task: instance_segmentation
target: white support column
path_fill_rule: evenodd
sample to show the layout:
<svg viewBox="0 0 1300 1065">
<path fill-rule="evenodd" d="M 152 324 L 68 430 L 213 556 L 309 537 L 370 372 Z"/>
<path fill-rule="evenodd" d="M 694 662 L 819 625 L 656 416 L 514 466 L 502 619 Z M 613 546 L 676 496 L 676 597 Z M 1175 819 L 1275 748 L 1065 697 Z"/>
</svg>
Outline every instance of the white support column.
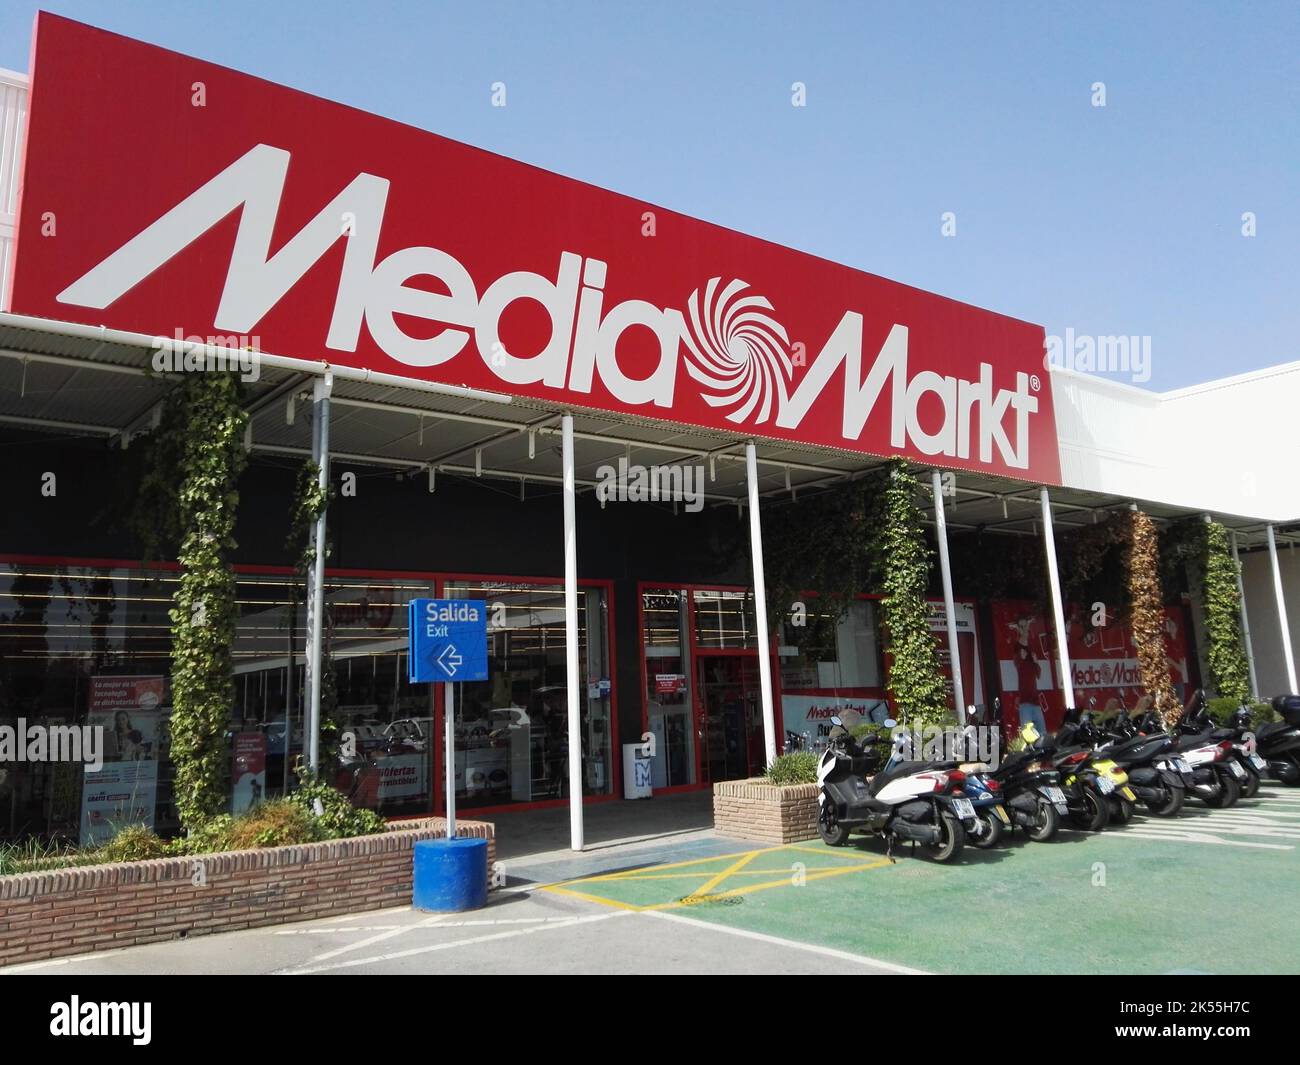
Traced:
<svg viewBox="0 0 1300 1065">
<path fill-rule="evenodd" d="M 562 418 L 562 450 L 565 582 L 564 588 L 566 649 L 566 678 L 568 725 L 568 755 L 571 837 L 571 850 L 580 851 L 584 849 L 584 832 L 582 798 L 583 780 L 580 705 L 584 679 L 579 676 L 578 590 L 577 576 L 575 466 L 572 415 L 566 414 Z"/>
<path fill-rule="evenodd" d="M 1281 641 L 1290 693 L 1296 693 L 1300 688 L 1297 684 L 1297 677 L 1283 590 L 1282 577 L 1277 552 L 1274 529 L 1271 523 L 1267 528 L 1267 535 L 1279 624 Z"/>
<path fill-rule="evenodd" d="M 1230 532 L 1232 550 L 1236 569 L 1236 580 L 1239 597 L 1244 650 L 1247 658 L 1251 698 L 1257 701 L 1259 697 L 1259 691 L 1245 595 L 1241 563 L 1236 532 Z"/>
<path fill-rule="evenodd" d="M 771 663 L 771 647 L 768 629 L 767 607 L 760 518 L 756 450 L 752 441 L 746 443 L 746 457 L 752 569 L 755 603 L 756 631 L 760 679 L 760 692 L 764 731 L 764 740 L 766 764 L 771 764 L 777 756 Z"/>
<path fill-rule="evenodd" d="M 327 514 L 324 508 L 316 521 L 313 533 L 314 559 L 309 581 L 308 608 L 308 641 L 306 665 L 308 692 L 307 751 L 309 768 L 318 773 L 320 756 L 319 743 L 321 716 L 321 661 L 324 608 L 324 575 L 326 556 Z M 329 398 L 332 387 L 332 377 L 329 373 L 315 382 L 313 388 L 313 459 L 319 466 L 318 483 L 322 489 L 329 490 Z"/>
<path fill-rule="evenodd" d="M 1056 637 L 1058 665 L 1066 710 L 1075 710 L 1075 703 L 1060 583 L 1055 545 L 1051 504 L 1048 490 L 1045 486 L 1040 492 L 1045 555 L 1047 562 L 1052 603 L 1054 629 Z"/>
<path fill-rule="evenodd" d="M 939 549 L 941 576 L 954 697 L 954 704 L 957 720 L 961 725 L 966 723 L 966 704 L 960 657 L 946 527 L 946 518 L 943 500 L 941 471 L 935 468 L 932 472 L 932 491 L 936 528 L 936 537 Z"/>
</svg>

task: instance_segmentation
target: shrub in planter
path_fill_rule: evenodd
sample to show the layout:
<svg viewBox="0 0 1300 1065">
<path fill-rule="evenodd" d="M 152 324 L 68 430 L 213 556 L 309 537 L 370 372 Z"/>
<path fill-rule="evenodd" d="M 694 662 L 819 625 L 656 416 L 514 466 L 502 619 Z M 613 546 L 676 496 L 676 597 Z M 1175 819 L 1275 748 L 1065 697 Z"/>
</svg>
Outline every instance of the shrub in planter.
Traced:
<svg viewBox="0 0 1300 1065">
<path fill-rule="evenodd" d="M 1241 705 L 1240 699 L 1228 697 L 1220 697 L 1207 700 L 1206 706 L 1209 716 L 1219 725 L 1224 726 Z M 1257 702 L 1250 704 L 1252 728 L 1258 729 L 1263 724 L 1281 720 L 1269 702 Z"/>
<path fill-rule="evenodd" d="M 156 834 L 154 830 L 142 824 L 127 826 L 118 831 L 113 838 L 98 849 L 93 856 L 94 860 L 107 863 L 138 861 L 162 858 L 170 856 L 172 852 L 171 846 Z"/>
<path fill-rule="evenodd" d="M 818 756 L 812 752 L 798 751 L 780 755 L 768 766 L 764 776 L 767 782 L 778 786 L 816 783 L 817 775 Z"/>
<path fill-rule="evenodd" d="M 290 796 L 288 801 L 297 805 L 311 816 L 319 840 L 376 834 L 385 831 L 386 823 L 382 816 L 371 810 L 354 806 L 347 797 L 323 779 L 304 770 L 300 774 L 300 785 Z"/>
</svg>

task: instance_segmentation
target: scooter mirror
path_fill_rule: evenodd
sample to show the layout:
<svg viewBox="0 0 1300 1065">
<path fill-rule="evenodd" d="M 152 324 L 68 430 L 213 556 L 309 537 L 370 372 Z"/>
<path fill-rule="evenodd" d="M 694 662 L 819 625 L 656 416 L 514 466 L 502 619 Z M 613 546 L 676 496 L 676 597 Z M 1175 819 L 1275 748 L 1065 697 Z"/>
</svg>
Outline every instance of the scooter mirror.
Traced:
<svg viewBox="0 0 1300 1065">
<path fill-rule="evenodd" d="M 898 723 L 894 718 L 888 718 L 883 722 L 883 726 L 891 729 L 896 727 Z"/>
<path fill-rule="evenodd" d="M 830 721 L 833 726 L 842 726 L 842 719 L 836 715 L 831 717 Z"/>
</svg>

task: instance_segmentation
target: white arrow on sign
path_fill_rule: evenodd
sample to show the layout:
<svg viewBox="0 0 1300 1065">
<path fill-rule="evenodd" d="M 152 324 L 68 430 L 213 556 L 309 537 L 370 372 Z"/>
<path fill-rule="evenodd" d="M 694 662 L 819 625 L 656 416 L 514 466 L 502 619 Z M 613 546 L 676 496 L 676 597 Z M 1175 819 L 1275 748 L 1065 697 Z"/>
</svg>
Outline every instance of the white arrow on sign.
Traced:
<svg viewBox="0 0 1300 1065">
<path fill-rule="evenodd" d="M 437 658 L 436 661 L 448 676 L 454 677 L 457 671 L 457 667 L 462 663 L 463 659 L 453 644 L 448 644 Z"/>
</svg>

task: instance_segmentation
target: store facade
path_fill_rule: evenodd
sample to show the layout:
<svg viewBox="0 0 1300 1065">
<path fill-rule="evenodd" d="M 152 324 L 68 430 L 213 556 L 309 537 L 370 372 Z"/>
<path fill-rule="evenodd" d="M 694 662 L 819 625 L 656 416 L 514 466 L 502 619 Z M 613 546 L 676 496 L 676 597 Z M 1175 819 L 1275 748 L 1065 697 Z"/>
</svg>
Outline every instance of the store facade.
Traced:
<svg viewBox="0 0 1300 1065">
<path fill-rule="evenodd" d="M 125 814 L 174 831 L 166 716 L 170 708 L 172 566 L 141 563 L 130 486 L 170 385 L 157 358 L 248 355 L 248 466 L 239 486 L 236 699 L 228 720 L 232 810 L 281 792 L 288 768 L 307 748 L 327 672 L 348 751 L 337 774 L 354 800 L 395 818 L 441 811 L 447 771 L 461 808 L 487 812 L 568 803 L 580 847 L 582 805 L 623 795 L 622 745 L 650 744 L 655 794 L 757 774 L 787 740 L 816 743 L 831 715 L 883 718 L 889 711 L 887 644 L 876 597 L 864 588 L 833 627 L 796 624 L 754 604 L 765 600 L 761 513 L 852 481 L 897 455 L 935 479 L 922 501 L 934 545 L 994 536 L 999 551 L 1045 538 L 1055 574 L 1053 529 L 1138 503 L 1164 519 L 1205 511 L 1229 524 L 1247 549 L 1293 542 L 1300 502 L 1293 482 L 1262 466 L 1250 488 L 1207 474 L 1222 457 L 1190 458 L 1144 434 L 1203 445 L 1189 426 L 1174 436 L 1172 418 L 1197 399 L 1167 399 L 1055 370 L 1045 364 L 1041 328 L 782 248 L 203 62 L 42 14 L 28 79 L 8 75 L 0 144 L 0 436 L 8 477 L 32 489 L 0 518 L 0 722 L 103 725 L 112 755 L 95 776 L 53 763 L 16 763 L 0 779 L 0 835 L 96 838 Z M 1099 635 L 1090 604 L 979 595 L 974 573 L 948 565 L 933 575 L 931 623 L 956 702 L 1038 701 L 1050 721 L 1083 700 L 1132 692 L 1131 651 L 1120 624 Z M 454 758 L 445 769 L 440 686 L 412 685 L 406 675 L 405 602 L 423 596 L 481 599 L 489 607 L 489 680 L 457 687 Z M 322 459 L 334 489 L 323 578 L 303 585 L 286 543 L 294 484 L 306 458 Z M 699 472 L 693 499 L 602 496 L 614 468 Z M 1170 604 L 1169 655 L 1181 690 L 1199 682 L 1190 613 Z M 1294 644 L 1281 593 L 1252 611 Z M 1239 382 L 1216 393 L 1269 403 L 1278 380 Z M 171 165 L 138 177 L 165 128 Z"/>
</svg>

